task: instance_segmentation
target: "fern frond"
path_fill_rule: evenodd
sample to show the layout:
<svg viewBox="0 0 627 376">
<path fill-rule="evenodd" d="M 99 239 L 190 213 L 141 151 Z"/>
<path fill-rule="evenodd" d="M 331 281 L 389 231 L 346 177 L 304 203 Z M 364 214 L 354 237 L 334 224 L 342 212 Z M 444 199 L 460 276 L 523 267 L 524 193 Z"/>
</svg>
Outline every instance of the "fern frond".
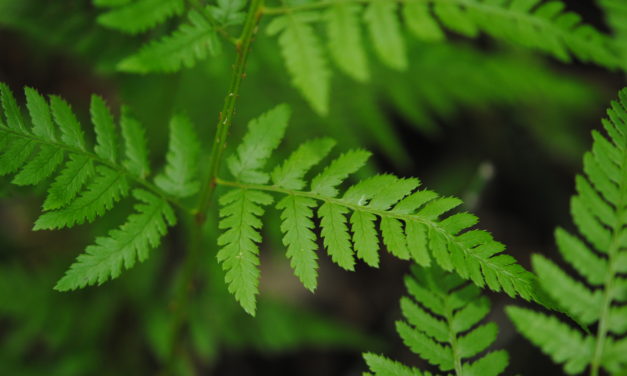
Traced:
<svg viewBox="0 0 627 376">
<path fill-rule="evenodd" d="M 50 96 L 50 107 L 56 123 L 61 131 L 61 141 L 68 145 L 76 148 L 80 150 L 86 150 L 85 137 L 80 124 L 73 112 L 69 104 L 61 98 L 57 96 Z"/>
<path fill-rule="evenodd" d="M 518 330 L 533 343 L 541 348 L 545 353 L 549 354 L 556 363 L 563 363 L 565 371 L 569 374 L 577 374 L 583 372 L 587 366 L 591 363 L 594 350 L 594 339 L 590 336 L 584 337 L 581 333 L 554 317 L 523 308 L 511 306 L 507 308 L 507 312 L 511 320 L 515 323 Z"/>
<path fill-rule="evenodd" d="M 115 7 L 102 14 L 98 17 L 98 21 L 101 25 L 127 33 L 131 34 L 135 34 L 143 32 L 163 22 L 170 17 L 181 14 L 184 9 L 184 0 L 138 0 Z"/>
<path fill-rule="evenodd" d="M 117 162 L 118 155 L 117 150 L 117 138 L 113 116 L 102 98 L 96 95 L 92 96 L 90 109 L 92 122 L 94 125 L 94 129 L 96 136 L 97 143 L 94 149 L 98 156 L 113 163 Z"/>
<path fill-rule="evenodd" d="M 166 159 L 167 161 L 164 172 L 155 178 L 155 184 L 165 192 L 176 197 L 187 197 L 195 194 L 199 190 L 200 184 L 197 178 L 198 174 L 197 163 L 200 153 L 200 145 L 192 124 L 188 118 L 182 115 L 175 115 L 170 122 L 170 134 L 169 139 L 170 143 Z"/>
<path fill-rule="evenodd" d="M 428 268 L 412 267 L 412 276 L 406 276 L 405 283 L 411 297 L 402 297 L 400 304 L 405 321 L 397 321 L 396 330 L 408 348 L 444 372 L 454 371 L 456 375 L 500 375 L 508 365 L 508 357 L 506 352 L 501 350 L 487 354 L 472 363 L 468 363 L 469 359 L 486 350 L 496 339 L 498 329 L 493 322 L 477 326 L 490 312 L 489 300 L 481 296 L 480 291 L 476 286 L 467 283 L 457 276 L 446 272 L 437 267 Z M 380 356 L 364 353 L 364 358 L 371 370 L 376 375 L 415 374 L 421 374 L 418 370 L 407 367 Z"/>
<path fill-rule="evenodd" d="M 608 22 L 614 32 L 616 42 L 621 50 L 623 57 L 627 57 L 627 8 L 622 0 L 599 0 L 599 6 L 603 9 Z"/>
<path fill-rule="evenodd" d="M 402 7 L 403 20 L 411 33 L 419 39 L 431 42 L 438 42 L 444 40 L 445 36 L 444 32 L 436 20 L 432 17 L 429 4 L 427 2 L 415 1 L 409 1 Z"/>
<path fill-rule="evenodd" d="M 249 314 L 254 315 L 256 308 L 256 297 L 258 290 L 259 271 L 258 269 L 259 259 L 258 255 L 259 251 L 257 244 L 262 240 L 259 231 L 263 225 L 259 218 L 264 212 L 264 206 L 271 204 L 273 200 L 272 196 L 262 192 L 242 189 L 231 191 L 220 198 L 221 210 L 219 228 L 226 230 L 218 239 L 218 244 L 222 247 L 218 253 L 218 260 L 226 271 L 225 280 L 227 282 L 229 291 L 234 294 L 236 299 Z"/>
<path fill-rule="evenodd" d="M 248 123 L 248 132 L 237 149 L 237 154 L 228 158 L 227 163 L 230 170 L 237 179 L 244 182 L 265 184 L 269 179 L 269 174 L 261 171 L 270 155 L 278 146 L 283 137 L 291 112 L 287 105 L 280 105 Z"/>
<path fill-rule="evenodd" d="M 274 19 L 267 28 L 267 34 L 272 35 L 279 34 L 279 42 L 287 69 L 291 76 L 294 86 L 299 89 L 305 98 L 316 112 L 323 115 L 327 115 L 328 107 L 330 82 L 330 73 L 321 43 L 310 23 L 319 20 L 319 13 L 306 13 L 288 14 Z"/>
<path fill-rule="evenodd" d="M 13 130 L 20 131 L 25 130 L 26 128 L 21 112 L 13 95 L 13 94 L 7 85 L 3 83 L 0 83 L 0 99 L 6 120 L 6 126 Z"/>
<path fill-rule="evenodd" d="M 554 263 L 536 254 L 532 260 L 541 286 L 556 303 L 560 309 L 583 326 L 597 326 L 596 334 L 584 334 L 555 317 L 520 308 L 510 307 L 508 313 L 520 332 L 549 355 L 558 363 L 562 363 L 566 372 L 570 374 L 578 374 L 590 366 L 592 374 L 597 374 L 601 367 L 612 373 L 627 370 L 627 361 L 623 358 L 619 360 L 608 354 L 612 352 L 614 344 L 624 339 L 627 332 L 626 310 L 622 304 L 625 300 L 625 281 L 619 275 L 624 272 L 627 253 L 624 235 L 627 222 L 626 209 L 627 193 L 627 90 L 622 90 L 619 101 L 613 102 L 603 123 L 607 136 L 593 130 L 593 149 L 584 156 L 584 175 L 576 178 L 576 194 L 571 201 L 571 213 L 576 226 L 584 240 L 559 228 L 555 231 L 559 253 L 593 288 L 587 286 L 573 278 Z"/>
<path fill-rule="evenodd" d="M 211 14 L 221 25 L 226 26 L 237 25 L 243 23 L 245 18 L 245 13 L 242 11 L 246 4 L 247 0 L 217 0 L 217 5 L 208 7 Z"/>
<path fill-rule="evenodd" d="M 143 179 L 149 175 L 150 171 L 147 146 L 147 141 L 145 137 L 145 132 L 141 124 L 129 114 L 129 108 L 123 108 L 120 124 L 125 146 L 125 152 L 126 158 L 123 165 L 137 178 Z"/>
<path fill-rule="evenodd" d="M 472 229 L 478 220 L 468 213 L 446 214 L 461 204 L 459 199 L 448 197 L 440 197 L 432 191 L 417 189 L 420 183 L 417 179 L 401 179 L 391 175 L 379 175 L 353 185 L 342 194 L 339 187 L 355 172 L 365 164 L 370 154 L 362 150 L 352 150 L 335 159 L 310 180 L 309 189 L 305 190 L 305 174 L 328 154 L 333 143 L 325 139 L 311 141 L 301 146 L 271 173 L 272 184 L 263 168 L 271 152 L 278 145 L 284 133 L 288 114 L 286 106 L 281 106 L 250 122 L 249 130 L 235 154 L 228 161 L 230 171 L 237 181 L 230 182 L 218 178 L 218 183 L 248 192 L 265 192 L 283 195 L 277 207 L 281 210 L 283 241 L 296 274 L 308 289 L 313 290 L 316 285 L 317 258 L 313 217 L 316 212 L 319 219 L 320 237 L 332 260 L 344 269 L 354 270 L 355 256 L 374 266 L 378 265 L 379 233 L 389 252 L 402 259 L 412 259 L 423 265 L 429 265 L 433 260 L 447 270 L 453 270 L 482 287 L 533 300 L 538 299 L 534 292 L 534 277 L 509 256 L 502 254 L 504 246 L 494 240 L 488 232 Z M 239 221 L 231 220 L 223 227 L 228 232 L 249 233 Z M 251 274 L 239 277 L 249 285 L 237 285 L 243 291 L 256 291 L 256 278 L 248 278 Z M 243 201 L 245 195 L 227 201 L 228 207 L 251 205 Z M 252 242 L 247 252 L 257 254 L 258 248 Z M 250 310 L 255 301 L 250 298 L 243 303 Z M 255 243 L 262 239 L 255 235 Z M 241 296 L 251 294 L 235 292 Z M 233 247 L 222 241 L 223 246 Z M 233 274 L 232 267 L 226 271 Z"/>
<path fill-rule="evenodd" d="M 124 161 L 119 156 L 118 134 L 113 116 L 102 98 L 93 96 L 90 108 L 96 141 L 93 151 L 88 145 L 81 125 L 68 104 L 61 98 L 52 96 L 47 100 L 33 89 L 25 88 L 26 104 L 31 122 L 25 121 L 13 95 L 6 85 L 0 83 L 0 92 L 3 109 L 0 119 L 0 174 L 15 174 L 12 182 L 19 185 L 37 184 L 54 176 L 43 205 L 44 212 L 35 223 L 34 230 L 70 227 L 92 221 L 110 210 L 135 187 L 133 197 L 141 202 L 135 207 L 138 213 L 131 215 L 120 229 L 111 231 L 108 237 L 97 238 L 95 245 L 87 247 L 85 254 L 81 255 L 57 286 L 59 290 L 71 290 L 94 284 L 100 284 L 119 275 L 122 271 L 147 258 L 150 249 L 158 246 L 160 238 L 165 234 L 167 226 L 174 224 L 175 218 L 170 203 L 177 203 L 176 198 L 194 194 L 198 185 L 195 166 L 199 147 L 188 120 L 179 116 L 171 121 L 171 141 L 164 173 L 155 178 L 156 186 L 147 180 L 150 169 L 144 132 L 139 122 L 129 116 L 128 111 L 124 108 L 120 126 L 125 148 Z"/>
<path fill-rule="evenodd" d="M 220 44 L 213 26 L 202 15 L 195 11 L 190 11 L 188 15 L 189 22 L 181 24 L 173 33 L 156 41 L 152 41 L 135 54 L 124 59 L 118 65 L 118 70 L 135 73 L 162 72 L 172 72 L 180 70 L 182 67 L 191 68 L 198 62 L 218 53 L 220 48 Z"/>
<path fill-rule="evenodd" d="M 142 203 L 135 206 L 137 213 L 129 216 L 126 223 L 119 228 L 110 232 L 107 237 L 97 237 L 95 244 L 87 247 L 84 254 L 80 255 L 61 280 L 56 284 L 55 289 L 61 291 L 72 290 L 95 284 L 99 285 L 110 279 L 118 278 L 123 269 L 131 269 L 137 261 L 144 262 L 147 258 L 150 250 L 159 246 L 161 237 L 167 232 L 167 227 L 176 224 L 175 214 L 166 201 L 144 190 L 138 189 L 132 195 Z"/>
<path fill-rule="evenodd" d="M 366 363 L 374 376 L 430 376 L 431 374 L 427 372 L 422 372 L 415 368 L 406 366 L 401 363 L 391 360 L 383 356 L 372 353 L 364 353 L 363 356 Z"/>
<path fill-rule="evenodd" d="M 95 174 L 95 170 L 93 160 L 87 156 L 71 154 L 65 167 L 59 174 L 51 185 L 48 191 L 48 195 L 43 205 L 43 209 L 46 211 L 58 209 L 70 203 L 77 195 L 81 190 L 86 182 Z"/>
</svg>

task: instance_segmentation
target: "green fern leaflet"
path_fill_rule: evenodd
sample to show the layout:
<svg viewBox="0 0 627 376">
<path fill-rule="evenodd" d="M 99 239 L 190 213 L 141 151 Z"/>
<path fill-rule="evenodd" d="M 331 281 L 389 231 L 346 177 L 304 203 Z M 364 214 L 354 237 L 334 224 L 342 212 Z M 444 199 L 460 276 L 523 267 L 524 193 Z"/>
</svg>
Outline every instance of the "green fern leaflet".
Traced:
<svg viewBox="0 0 627 376">
<path fill-rule="evenodd" d="M 412 267 L 412 275 L 405 278 L 405 284 L 410 296 L 401 298 L 400 305 L 405 321 L 397 321 L 396 328 L 405 345 L 413 352 L 439 368 L 443 372 L 453 371 L 456 376 L 496 376 L 502 374 L 508 364 L 508 354 L 502 350 L 491 352 L 472 362 L 465 361 L 477 356 L 495 342 L 498 330 L 497 325 L 491 322 L 478 325 L 490 312 L 490 304 L 488 299 L 482 296 L 480 290 L 474 285 L 468 283 L 455 274 L 448 273 L 435 266 L 430 268 Z M 428 372 L 423 372 L 415 368 L 411 368 L 383 356 L 372 353 L 364 353 L 364 358 L 374 376 L 409 376 L 432 375 Z"/>
<path fill-rule="evenodd" d="M 98 237 L 95 244 L 87 247 L 84 254 L 80 255 L 55 288 L 64 291 L 101 283 L 119 276 L 121 272 L 148 258 L 150 250 L 158 246 L 168 227 L 177 221 L 171 205 L 178 205 L 178 199 L 194 195 L 198 189 L 196 165 L 200 149 L 191 122 L 180 114 L 171 120 L 170 146 L 166 157 L 167 162 L 163 172 L 156 176 L 154 183 L 149 180 L 150 170 L 148 153 L 143 127 L 124 108 L 120 119 L 121 133 L 116 128 L 114 118 L 102 98 L 93 95 L 90 110 L 96 138 L 94 148 L 89 147 L 81 125 L 68 104 L 59 97 L 51 96 L 48 100 L 33 89 L 25 88 L 26 104 L 31 121 L 25 119 L 12 93 L 6 85 L 0 83 L 0 90 L 3 114 L 0 118 L 0 175 L 14 174 L 12 182 L 18 185 L 34 185 L 52 179 L 43 206 L 44 213 L 35 221 L 34 230 L 60 229 L 91 222 L 105 214 L 130 193 L 140 203 L 135 206 L 136 213 L 130 215 L 125 223 L 104 237 Z M 125 146 L 123 156 L 118 143 L 119 133 Z"/>
<path fill-rule="evenodd" d="M 575 224 L 581 236 L 576 236 L 561 228 L 556 229 L 556 241 L 561 255 L 585 280 L 585 284 L 572 277 L 553 262 L 540 255 L 534 255 L 532 261 L 541 286 L 556 303 L 559 308 L 594 334 L 584 333 L 556 317 L 518 307 L 509 307 L 507 312 L 521 333 L 558 363 L 563 364 L 565 371 L 570 374 L 582 374 L 589 366 L 591 375 L 598 375 L 601 367 L 611 374 L 624 374 L 627 370 L 627 308 L 624 304 L 627 300 L 627 245 L 625 236 L 627 217 L 627 90 L 622 90 L 619 102 L 613 102 L 603 123 L 607 136 L 593 130 L 593 149 L 584 156 L 584 175 L 576 178 L 577 194 L 571 199 L 571 213 Z"/>
<path fill-rule="evenodd" d="M 249 123 L 248 132 L 234 154 L 227 162 L 235 181 L 217 180 L 218 184 L 233 188 L 221 198 L 220 227 L 224 231 L 218 242 L 221 247 L 218 257 L 225 271 L 229 289 L 247 312 L 254 314 L 259 274 L 258 268 L 261 219 L 266 207 L 273 203 L 275 196 L 279 196 L 276 206 L 281 212 L 283 241 L 294 272 L 308 290 L 315 290 L 317 277 L 317 238 L 321 239 L 332 261 L 346 270 L 354 270 L 357 258 L 376 268 L 379 263 L 379 234 L 387 251 L 404 261 L 411 259 L 427 267 L 433 261 L 446 270 L 453 270 L 476 285 L 531 300 L 537 300 L 534 291 L 534 276 L 523 268 L 510 256 L 503 253 L 505 247 L 484 230 L 471 229 L 479 220 L 469 213 L 446 214 L 462 204 L 458 198 L 441 196 L 429 190 L 419 190 L 420 182 L 414 178 L 406 179 L 387 174 L 377 175 L 353 185 L 343 192 L 339 187 L 369 160 L 370 153 L 363 150 L 350 150 L 332 161 L 310 179 L 304 177 L 329 154 L 335 142 L 328 139 L 317 139 L 304 143 L 284 161 L 271 170 L 264 169 L 267 161 L 284 136 L 290 112 L 286 105 L 280 105 Z M 314 223 L 314 216 L 319 219 L 319 234 Z"/>
</svg>

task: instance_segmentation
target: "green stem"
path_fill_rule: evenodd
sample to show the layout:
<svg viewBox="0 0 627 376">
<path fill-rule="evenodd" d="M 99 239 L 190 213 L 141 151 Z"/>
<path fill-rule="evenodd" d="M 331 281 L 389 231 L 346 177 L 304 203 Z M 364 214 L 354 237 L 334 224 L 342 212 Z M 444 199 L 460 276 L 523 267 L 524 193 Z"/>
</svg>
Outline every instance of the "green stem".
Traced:
<svg viewBox="0 0 627 376">
<path fill-rule="evenodd" d="M 264 0 L 252 0 L 241 35 L 236 42 L 236 46 L 237 58 L 233 70 L 231 82 L 225 99 L 223 108 L 219 115 L 219 120 L 217 126 L 212 149 L 209 161 L 209 174 L 206 178 L 200 196 L 200 200 L 196 214 L 196 219 L 199 224 L 205 223 L 206 218 L 206 213 L 211 203 L 212 198 L 215 191 L 216 184 L 215 180 L 220 168 L 229 131 L 235 112 L 235 106 L 237 101 L 242 80 L 245 78 L 245 69 L 248 56 L 253 39 L 257 31 L 257 26 L 262 14 L 262 9 Z"/>
<path fill-rule="evenodd" d="M 230 127 L 232 123 L 236 104 L 242 80 L 245 78 L 245 68 L 248 55 L 261 15 L 261 10 L 264 0 L 252 0 L 241 35 L 235 42 L 237 57 L 233 69 L 231 81 L 218 122 L 209 161 L 209 173 L 201 190 L 199 203 L 195 212 L 195 224 L 185 223 L 190 241 L 188 252 L 183 263 L 179 280 L 179 284 L 173 302 L 174 316 L 172 326 L 173 336 L 166 374 L 171 375 L 176 374 L 175 369 L 178 359 L 185 355 L 184 340 L 184 329 L 188 314 L 190 298 L 193 290 L 193 281 L 201 253 L 200 248 L 202 241 L 202 226 L 206 220 L 206 213 L 210 205 L 216 186 L 215 179 L 220 167 Z"/>
<path fill-rule="evenodd" d="M 442 281 L 437 281 L 430 275 L 427 282 L 430 291 L 434 292 L 441 302 L 444 309 L 443 315 L 449 334 L 448 342 L 451 348 L 452 353 L 455 376 L 463 376 L 463 372 L 462 359 L 460 355 L 457 335 L 453 329 L 453 325 L 454 309 L 451 303 L 451 296 L 450 291 L 445 291 L 440 284 Z"/>
<path fill-rule="evenodd" d="M 461 357 L 459 353 L 459 348 L 456 335 L 452 328 L 453 315 L 453 311 L 450 307 L 448 297 L 445 297 L 445 318 L 447 325 L 449 329 L 449 342 L 453 356 L 454 367 L 456 376 L 463 376 L 463 372 L 462 361 Z"/>
</svg>

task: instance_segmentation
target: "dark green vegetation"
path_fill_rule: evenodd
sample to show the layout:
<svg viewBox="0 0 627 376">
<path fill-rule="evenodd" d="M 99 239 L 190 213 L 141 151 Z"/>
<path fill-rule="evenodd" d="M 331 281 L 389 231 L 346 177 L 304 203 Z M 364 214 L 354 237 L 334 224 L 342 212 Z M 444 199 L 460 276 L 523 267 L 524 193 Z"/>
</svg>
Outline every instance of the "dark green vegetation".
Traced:
<svg viewBox="0 0 627 376">
<path fill-rule="evenodd" d="M 581 373 L 623 375 L 627 370 L 627 90 L 619 93 L 627 65 L 627 5 L 621 0 L 599 0 L 595 3 L 528 0 L 85 0 L 61 2 L 0 0 L 0 130 L 0 369 L 14 375 L 218 374 L 222 375 L 273 374 L 476 375 Z M 601 126 L 598 121 L 608 100 L 614 99 Z M 403 273 L 408 294 L 398 303 Z"/>
</svg>

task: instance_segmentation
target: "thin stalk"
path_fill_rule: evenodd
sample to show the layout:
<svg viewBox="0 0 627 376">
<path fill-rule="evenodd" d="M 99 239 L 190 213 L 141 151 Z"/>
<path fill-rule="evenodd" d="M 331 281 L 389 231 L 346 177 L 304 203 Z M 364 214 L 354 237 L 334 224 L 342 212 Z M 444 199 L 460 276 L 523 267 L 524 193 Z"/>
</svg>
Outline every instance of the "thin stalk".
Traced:
<svg viewBox="0 0 627 376">
<path fill-rule="evenodd" d="M 463 376 L 463 370 L 462 359 L 459 350 L 458 339 L 453 327 L 454 310 L 451 304 L 451 300 L 450 291 L 444 291 L 437 281 L 430 277 L 427 282 L 431 291 L 433 291 L 439 298 L 444 308 L 444 312 L 443 316 L 448 329 L 449 336 L 448 340 L 453 357 L 453 363 L 455 374 L 455 376 Z"/>
<path fill-rule="evenodd" d="M 459 353 L 459 348 L 456 334 L 454 333 L 452 324 L 453 318 L 453 311 L 448 304 L 450 303 L 448 297 L 445 297 L 445 318 L 447 325 L 449 329 L 449 342 L 453 356 L 454 368 L 456 376 L 463 376 L 463 372 L 462 361 L 461 357 Z"/>
<path fill-rule="evenodd" d="M 187 254 L 181 267 L 179 283 L 173 302 L 174 313 L 172 328 L 174 335 L 171 345 L 167 368 L 164 372 L 167 376 L 176 374 L 176 369 L 177 360 L 186 355 L 184 350 L 184 331 L 188 316 L 190 298 L 193 291 L 193 281 L 201 253 L 202 233 L 202 226 L 206 219 L 206 213 L 210 205 L 216 186 L 215 179 L 220 167 L 230 127 L 232 123 L 241 83 L 245 76 L 245 69 L 249 51 L 260 19 L 264 0 L 252 0 L 240 37 L 234 41 L 237 55 L 233 70 L 231 81 L 218 122 L 209 161 L 209 173 L 201 190 L 199 204 L 194 212 L 195 224 L 190 220 L 185 223 L 189 241 Z"/>
<path fill-rule="evenodd" d="M 257 31 L 257 26 L 262 14 L 262 9 L 264 0 L 252 0 L 242 32 L 241 36 L 237 39 L 235 43 L 237 55 L 236 61 L 233 67 L 233 72 L 230 85 L 225 99 L 223 108 L 219 115 L 219 120 L 217 125 L 212 149 L 209 161 L 209 173 L 205 180 L 200 196 L 200 200 L 196 214 L 197 223 L 201 224 L 205 222 L 206 218 L 206 213 L 211 203 L 216 186 L 215 180 L 222 162 L 224 149 L 226 149 L 228 133 L 234 117 L 236 103 L 239 96 L 239 92 L 242 80 L 245 78 L 245 69 L 248 56 L 252 42 Z"/>
</svg>

